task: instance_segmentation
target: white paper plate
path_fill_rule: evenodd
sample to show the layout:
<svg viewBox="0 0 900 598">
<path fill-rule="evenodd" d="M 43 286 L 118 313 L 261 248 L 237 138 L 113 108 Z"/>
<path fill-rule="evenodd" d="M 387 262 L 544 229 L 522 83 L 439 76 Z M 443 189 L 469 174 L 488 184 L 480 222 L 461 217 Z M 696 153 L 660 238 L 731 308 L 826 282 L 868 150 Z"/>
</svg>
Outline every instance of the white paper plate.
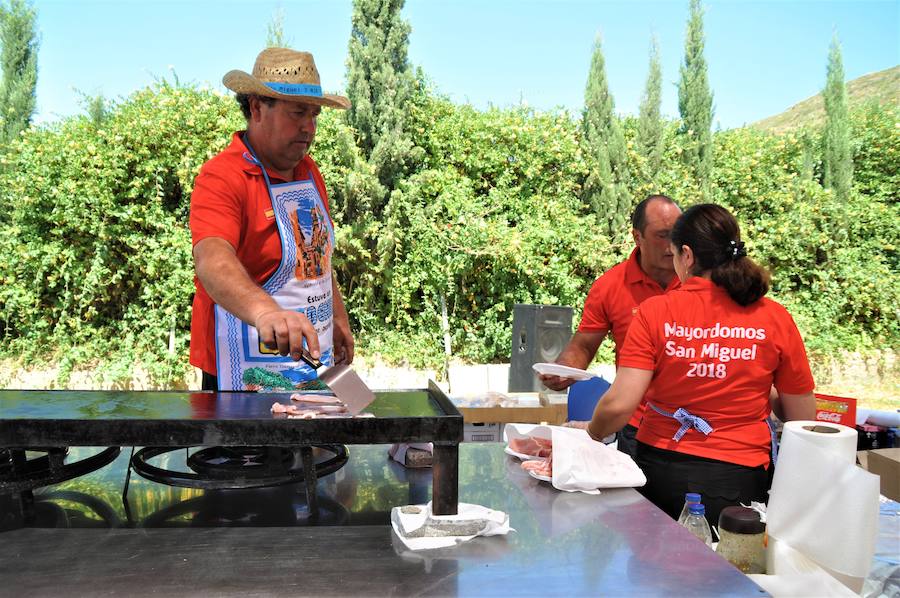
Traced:
<svg viewBox="0 0 900 598">
<path fill-rule="evenodd" d="M 536 372 L 542 375 L 552 375 L 577 380 L 587 380 L 595 376 L 593 374 L 581 369 L 574 368 L 553 363 L 535 363 L 532 367 Z"/>
<path fill-rule="evenodd" d="M 552 478 L 550 477 L 537 474 L 532 471 L 527 471 L 528 474 L 532 477 L 541 481 L 549 482 L 552 483 Z"/>
<path fill-rule="evenodd" d="M 518 458 L 523 461 L 528 460 L 532 460 L 541 459 L 542 457 L 520 453 L 513 450 L 508 446 L 504 450 L 505 453 L 511 456 Z"/>
</svg>

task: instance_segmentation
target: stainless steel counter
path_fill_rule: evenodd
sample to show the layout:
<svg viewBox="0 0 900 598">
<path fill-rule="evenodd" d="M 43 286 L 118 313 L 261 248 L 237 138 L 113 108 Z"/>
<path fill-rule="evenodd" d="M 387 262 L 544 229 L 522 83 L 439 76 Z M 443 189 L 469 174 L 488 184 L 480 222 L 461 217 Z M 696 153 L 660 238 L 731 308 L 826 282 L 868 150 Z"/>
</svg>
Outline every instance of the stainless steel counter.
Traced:
<svg viewBox="0 0 900 598">
<path fill-rule="evenodd" d="M 462 444 L 459 453 L 459 499 L 508 512 L 515 532 L 506 537 L 479 538 L 452 549 L 422 553 L 405 552 L 387 524 L 391 506 L 425 501 L 430 497 L 431 471 L 406 469 L 386 459 L 386 446 L 352 446 L 349 465 L 319 483 L 320 506 L 330 511 L 313 523 L 304 512 L 302 487 L 293 486 L 251 491 L 196 491 L 170 488 L 142 480 L 133 480 L 129 495 L 136 517 L 128 522 L 109 482 L 90 483 L 89 478 L 108 480 L 121 474 L 128 451 L 104 470 L 36 492 L 36 521 L 29 526 L 0 533 L 0 595 L 31 596 L 143 595 L 342 596 L 635 596 L 766 595 L 761 589 L 631 489 L 606 490 L 598 496 L 564 493 L 529 477 L 499 444 Z"/>
</svg>

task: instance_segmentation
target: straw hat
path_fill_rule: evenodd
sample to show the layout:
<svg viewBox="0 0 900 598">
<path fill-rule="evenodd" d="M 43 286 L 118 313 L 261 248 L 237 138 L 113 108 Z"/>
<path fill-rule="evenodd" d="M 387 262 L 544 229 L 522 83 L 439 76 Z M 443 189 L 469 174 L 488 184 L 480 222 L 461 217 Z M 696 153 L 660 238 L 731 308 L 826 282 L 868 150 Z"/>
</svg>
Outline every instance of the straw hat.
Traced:
<svg viewBox="0 0 900 598">
<path fill-rule="evenodd" d="M 348 98 L 342 96 L 322 93 L 319 74 L 316 68 L 312 54 L 284 48 L 267 48 L 258 55 L 251 75 L 239 70 L 228 71 L 223 78 L 223 84 L 229 89 L 240 94 L 265 96 L 288 101 L 297 101 L 347 110 L 351 104 Z"/>
</svg>

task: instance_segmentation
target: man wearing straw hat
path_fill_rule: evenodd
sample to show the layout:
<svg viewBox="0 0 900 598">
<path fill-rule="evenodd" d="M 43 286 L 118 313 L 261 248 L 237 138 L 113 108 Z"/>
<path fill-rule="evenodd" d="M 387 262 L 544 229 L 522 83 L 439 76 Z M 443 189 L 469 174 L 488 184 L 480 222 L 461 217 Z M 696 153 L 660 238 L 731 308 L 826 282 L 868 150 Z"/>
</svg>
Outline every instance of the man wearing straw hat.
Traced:
<svg viewBox="0 0 900 598">
<path fill-rule="evenodd" d="M 316 372 L 298 360 L 303 349 L 326 364 L 352 362 L 354 343 L 341 293 L 331 271 L 334 234 L 325 185 L 317 165 L 308 154 L 316 132 L 316 119 L 323 107 L 346 109 L 351 105 L 347 98 L 323 93 L 312 54 L 281 48 L 268 48 L 259 54 L 251 74 L 234 69 L 224 76 L 223 84 L 234 92 L 247 122 L 246 130 L 235 132 L 228 147 L 201 167 L 192 192 L 190 221 L 196 277 L 191 330 L 190 362 L 203 371 L 203 389 L 238 390 L 276 385 L 280 379 L 286 388 L 314 378 Z"/>
</svg>

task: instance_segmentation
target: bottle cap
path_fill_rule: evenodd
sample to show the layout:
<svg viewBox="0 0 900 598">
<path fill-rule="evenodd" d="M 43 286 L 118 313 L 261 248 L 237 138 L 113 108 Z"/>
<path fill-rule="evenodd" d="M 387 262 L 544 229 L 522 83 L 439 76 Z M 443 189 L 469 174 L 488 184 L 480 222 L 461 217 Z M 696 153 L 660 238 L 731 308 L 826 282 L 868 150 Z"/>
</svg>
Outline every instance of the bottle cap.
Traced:
<svg viewBox="0 0 900 598">
<path fill-rule="evenodd" d="M 766 524 L 760 521 L 759 513 L 752 509 L 739 506 L 730 506 L 725 508 L 721 511 L 718 523 L 719 529 L 739 534 L 758 534 L 764 532 L 766 528 Z"/>
<path fill-rule="evenodd" d="M 701 495 L 698 493 L 686 493 L 685 498 L 685 502 L 690 503 L 701 503 Z"/>
<path fill-rule="evenodd" d="M 689 506 L 689 513 L 692 514 L 705 515 L 705 506 L 701 503 L 690 503 Z"/>
</svg>

